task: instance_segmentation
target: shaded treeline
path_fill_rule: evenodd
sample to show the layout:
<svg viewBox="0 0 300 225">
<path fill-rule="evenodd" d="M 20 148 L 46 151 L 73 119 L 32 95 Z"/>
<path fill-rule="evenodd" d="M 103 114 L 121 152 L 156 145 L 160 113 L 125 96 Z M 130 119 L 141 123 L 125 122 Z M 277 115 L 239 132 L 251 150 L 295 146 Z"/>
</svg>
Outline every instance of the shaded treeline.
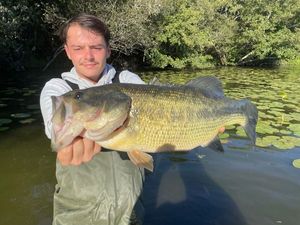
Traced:
<svg viewBox="0 0 300 225">
<path fill-rule="evenodd" d="M 203 68 L 218 65 L 248 65 L 256 66 L 266 64 L 272 64 L 297 58 L 300 52 L 300 5 L 298 0 L 251 0 L 247 1 L 239 0 L 151 0 L 85 0 L 45 0 L 1 0 L 0 5 L 0 67 L 10 70 L 20 70 L 35 65 L 45 65 L 61 45 L 56 34 L 59 27 L 65 20 L 79 13 L 90 13 L 99 17 L 109 25 L 112 35 L 111 45 L 113 52 L 112 63 L 125 66 L 130 65 L 147 66 L 162 68 Z"/>
</svg>

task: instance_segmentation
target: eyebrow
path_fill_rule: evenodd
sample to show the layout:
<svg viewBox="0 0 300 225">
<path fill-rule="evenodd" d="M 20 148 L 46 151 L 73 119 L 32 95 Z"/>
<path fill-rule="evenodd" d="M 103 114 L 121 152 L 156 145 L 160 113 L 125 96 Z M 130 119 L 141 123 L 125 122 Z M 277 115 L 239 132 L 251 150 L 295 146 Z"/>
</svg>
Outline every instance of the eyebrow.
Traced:
<svg viewBox="0 0 300 225">
<path fill-rule="evenodd" d="M 101 47 L 106 48 L 107 46 L 103 44 L 97 44 L 95 45 L 89 45 L 89 47 Z M 81 47 L 85 45 L 76 45 L 74 44 L 69 47 Z"/>
</svg>

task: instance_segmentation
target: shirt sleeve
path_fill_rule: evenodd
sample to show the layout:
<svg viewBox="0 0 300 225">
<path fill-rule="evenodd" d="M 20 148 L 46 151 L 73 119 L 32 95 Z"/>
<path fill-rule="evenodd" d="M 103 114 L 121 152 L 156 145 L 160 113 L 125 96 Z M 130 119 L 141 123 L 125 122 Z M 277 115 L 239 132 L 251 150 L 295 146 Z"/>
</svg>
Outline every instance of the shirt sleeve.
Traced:
<svg viewBox="0 0 300 225">
<path fill-rule="evenodd" d="M 55 78 L 47 82 L 43 88 L 40 97 L 40 105 L 41 111 L 43 118 L 45 129 L 46 136 L 50 139 L 51 139 L 52 119 L 52 101 L 51 97 L 54 96 L 59 96 L 67 92 L 71 91 L 71 88 L 63 79 Z"/>
<path fill-rule="evenodd" d="M 121 83 L 126 83 L 141 84 L 145 84 L 145 83 L 139 76 L 134 73 L 131 72 L 127 70 L 122 71 L 119 75 L 119 79 Z"/>
</svg>

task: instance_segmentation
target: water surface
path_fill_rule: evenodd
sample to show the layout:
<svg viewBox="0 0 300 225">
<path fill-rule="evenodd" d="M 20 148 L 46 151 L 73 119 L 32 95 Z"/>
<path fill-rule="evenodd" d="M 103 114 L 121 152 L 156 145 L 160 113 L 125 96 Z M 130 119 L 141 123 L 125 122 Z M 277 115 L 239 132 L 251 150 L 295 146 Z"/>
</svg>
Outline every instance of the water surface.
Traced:
<svg viewBox="0 0 300 225">
<path fill-rule="evenodd" d="M 265 225 L 278 224 L 297 225 L 300 220 L 300 169 L 293 167 L 292 162 L 300 157 L 300 117 L 300 68 L 284 67 L 275 69 L 248 69 L 226 68 L 211 70 L 171 72 L 147 72 L 139 73 L 146 82 L 155 76 L 163 82 L 182 84 L 196 76 L 215 75 L 222 81 L 226 95 L 233 98 L 250 98 L 259 108 L 258 145 L 254 150 L 242 130 L 236 127 L 228 127 L 222 138 L 225 150 L 224 154 L 217 153 L 209 149 L 199 148 L 187 153 L 162 153 L 154 155 L 155 163 L 155 172 L 147 175 L 144 190 L 144 202 L 146 210 L 145 225 L 181 224 L 228 225 L 256 224 Z M 0 206 L 1 214 L 0 225 L 8 224 L 13 225 L 51 224 L 52 206 L 52 198 L 55 182 L 55 155 L 51 151 L 49 142 L 44 134 L 38 103 L 41 86 L 52 76 L 60 72 L 47 70 L 47 74 L 41 74 L 38 70 L 25 73 L 19 73 L 0 80 L 0 161 L 1 165 L 0 176 Z"/>
</svg>

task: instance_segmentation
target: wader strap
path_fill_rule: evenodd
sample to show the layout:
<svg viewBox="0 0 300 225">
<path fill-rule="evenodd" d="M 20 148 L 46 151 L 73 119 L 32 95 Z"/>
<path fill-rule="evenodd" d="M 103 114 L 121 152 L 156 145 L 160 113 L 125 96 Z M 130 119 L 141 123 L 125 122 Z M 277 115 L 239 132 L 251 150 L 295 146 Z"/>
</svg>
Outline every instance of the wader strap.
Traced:
<svg viewBox="0 0 300 225">
<path fill-rule="evenodd" d="M 119 74 L 120 76 L 121 71 L 117 71 L 113 79 L 112 78 L 112 83 L 120 83 Z"/>
<path fill-rule="evenodd" d="M 69 81 L 70 80 L 65 80 L 67 84 L 71 87 L 72 90 L 78 90 L 79 89 L 79 85 Z"/>
</svg>

